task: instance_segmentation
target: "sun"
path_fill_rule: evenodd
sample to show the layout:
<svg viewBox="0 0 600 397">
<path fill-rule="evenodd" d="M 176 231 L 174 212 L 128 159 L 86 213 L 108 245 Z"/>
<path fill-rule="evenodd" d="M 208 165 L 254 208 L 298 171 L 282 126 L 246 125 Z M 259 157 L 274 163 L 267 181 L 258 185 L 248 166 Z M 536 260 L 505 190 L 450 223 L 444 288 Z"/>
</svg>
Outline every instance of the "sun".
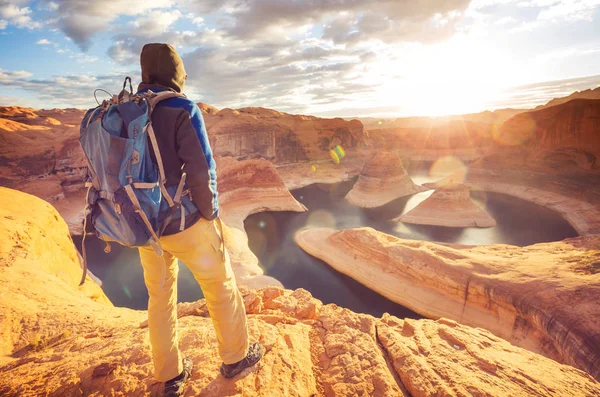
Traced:
<svg viewBox="0 0 600 397">
<path fill-rule="evenodd" d="M 396 103 L 406 115 L 437 116 L 478 112 L 489 108 L 494 101 L 501 97 L 504 91 L 514 85 L 515 70 L 510 58 L 483 40 L 465 35 L 459 35 L 446 42 L 422 47 L 407 53 L 406 57 L 391 67 L 402 68 L 401 77 L 384 85 L 378 92 L 379 102 L 387 104 Z"/>
</svg>

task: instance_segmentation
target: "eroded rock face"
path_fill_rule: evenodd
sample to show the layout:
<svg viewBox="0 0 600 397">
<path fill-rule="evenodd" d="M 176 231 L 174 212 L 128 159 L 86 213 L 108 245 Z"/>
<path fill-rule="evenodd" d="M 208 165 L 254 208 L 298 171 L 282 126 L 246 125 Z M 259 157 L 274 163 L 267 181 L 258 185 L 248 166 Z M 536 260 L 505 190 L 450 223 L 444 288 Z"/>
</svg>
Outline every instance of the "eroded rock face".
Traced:
<svg viewBox="0 0 600 397">
<path fill-rule="evenodd" d="M 455 227 L 492 227 L 496 225 L 496 221 L 492 217 L 479 207 L 471 200 L 469 188 L 462 184 L 448 184 L 440 187 L 429 197 L 408 213 L 396 219 L 398 221 L 415 224 Z"/>
<path fill-rule="evenodd" d="M 550 151 L 560 148 L 573 148 L 591 153 L 593 155 L 600 155 L 600 134 L 600 99 L 576 99 L 571 101 L 539 110 L 519 114 L 504 123 L 495 135 L 495 141 L 499 144 L 506 146 L 522 146 L 534 153 Z"/>
<path fill-rule="evenodd" d="M 205 121 L 213 150 L 217 155 L 226 156 L 232 156 L 242 159 L 259 157 L 268 159 L 276 163 L 293 163 L 303 161 L 328 159 L 330 155 L 328 150 L 340 144 L 344 149 L 350 149 L 366 145 L 367 135 L 364 131 L 362 123 L 357 120 L 347 121 L 341 118 L 327 119 L 310 116 L 288 114 L 269 109 L 252 107 L 234 110 L 230 109 L 223 109 L 217 112 L 211 111 L 202 111 Z"/>
<path fill-rule="evenodd" d="M 302 212 L 308 210 L 294 198 L 284 184 L 273 165 L 265 160 L 252 160 L 238 161 L 232 158 L 218 158 L 217 163 L 219 199 L 221 216 L 225 224 L 225 243 L 230 255 L 233 269 L 239 284 L 247 285 L 252 288 L 258 288 L 270 285 L 282 286 L 280 282 L 271 277 L 264 276 L 262 268 L 258 265 L 258 259 L 248 246 L 248 240 L 243 223 L 246 217 L 257 212 L 268 211 L 287 211 Z"/>
<path fill-rule="evenodd" d="M 356 183 L 350 192 L 346 195 L 346 199 L 354 205 L 366 208 L 372 208 L 381 206 L 401 197 L 415 194 L 424 191 L 428 189 L 415 184 L 408 175 L 402 164 L 400 157 L 396 153 L 390 152 L 382 152 L 374 155 L 364 166 Z"/>
<path fill-rule="evenodd" d="M 442 245 L 428 242 L 404 240 L 367 228 L 338 231 L 329 229 L 309 229 L 296 233 L 296 241 L 308 253 L 323 260 L 339 271 L 351 277 L 384 296 L 429 318 L 449 318 L 464 324 L 484 328 L 516 345 L 582 369 L 596 378 L 600 378 L 600 277 L 600 237 L 577 238 L 554 243 L 539 244 L 523 248 L 503 245 L 471 247 Z"/>
<path fill-rule="evenodd" d="M 84 114 L 82 110 L 70 109 L 38 110 L 16 107 L 0 107 L 0 185 L 11 187 L 37 195 L 50 201 L 54 201 L 64 198 L 66 192 L 83 187 L 83 179 L 85 175 L 85 159 L 78 142 L 79 123 Z"/>
<path fill-rule="evenodd" d="M 446 320 L 405 321 L 386 315 L 381 319 L 352 312 L 334 305 L 324 305 L 302 289 L 292 291 L 271 287 L 256 291 L 243 289 L 251 339 L 261 341 L 267 352 L 258 365 L 227 381 L 220 376 L 215 334 L 203 300 L 178 305 L 180 348 L 195 364 L 185 395 L 202 396 L 353 396 L 357 395 L 390 396 L 474 395 L 593 396 L 600 394 L 600 385 L 585 373 L 514 346 L 481 329 L 474 329 Z M 0 339 L 3 355 L 0 360 L 0 396 L 43 395 L 135 396 L 140 395 L 159 395 L 163 385 L 153 380 L 151 358 L 146 327 L 146 312 L 114 307 L 107 303 L 102 291 L 77 287 L 78 262 L 68 236 L 66 225 L 48 205 L 29 195 L 28 211 L 14 212 L 0 206 L 0 232 L 9 237 L 22 231 L 21 239 L 5 238 L 0 239 L 0 305 L 2 317 Z M 41 246 L 38 238 L 26 238 L 45 233 L 47 245 Z"/>
</svg>

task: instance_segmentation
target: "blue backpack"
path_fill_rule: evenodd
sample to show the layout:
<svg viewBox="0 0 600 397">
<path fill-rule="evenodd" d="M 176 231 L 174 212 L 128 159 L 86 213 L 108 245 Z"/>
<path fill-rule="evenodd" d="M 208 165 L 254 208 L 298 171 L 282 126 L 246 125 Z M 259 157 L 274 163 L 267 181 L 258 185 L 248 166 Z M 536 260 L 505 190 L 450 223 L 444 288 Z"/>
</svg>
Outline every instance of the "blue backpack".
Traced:
<svg viewBox="0 0 600 397">
<path fill-rule="evenodd" d="M 184 172 L 178 185 L 167 188 L 163 164 L 151 121 L 152 112 L 160 101 L 184 95 L 169 91 L 154 93 L 150 91 L 134 95 L 130 80 L 127 76 L 120 94 L 102 102 L 98 107 L 88 110 L 81 123 L 79 140 L 87 161 L 88 171 L 86 202 L 82 247 L 84 271 L 80 286 L 84 283 L 87 272 L 87 261 L 85 245 L 85 239 L 89 224 L 96 236 L 107 243 L 106 252 L 110 252 L 109 242 L 115 242 L 130 247 L 151 246 L 159 257 L 163 252 L 159 238 L 167 225 L 175 218 L 180 217 L 180 230 L 185 229 L 185 216 L 196 211 L 185 182 L 186 176 Z M 150 146 L 155 155 L 156 165 L 151 159 Z M 125 89 L 128 79 L 130 87 L 129 93 Z"/>
</svg>

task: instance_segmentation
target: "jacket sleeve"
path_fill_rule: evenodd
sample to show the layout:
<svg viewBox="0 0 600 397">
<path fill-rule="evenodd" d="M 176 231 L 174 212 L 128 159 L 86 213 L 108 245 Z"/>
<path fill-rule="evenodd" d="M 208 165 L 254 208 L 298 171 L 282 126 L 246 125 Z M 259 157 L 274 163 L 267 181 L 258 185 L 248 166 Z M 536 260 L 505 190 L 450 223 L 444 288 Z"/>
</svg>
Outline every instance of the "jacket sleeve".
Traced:
<svg viewBox="0 0 600 397">
<path fill-rule="evenodd" d="M 178 155 L 184 164 L 183 170 L 187 175 L 187 184 L 191 191 L 193 201 L 205 219 L 212 220 L 219 216 L 216 169 L 216 165 L 214 161 L 202 115 L 196 104 L 189 109 L 182 111 L 178 118 L 176 126 L 176 145 Z"/>
</svg>

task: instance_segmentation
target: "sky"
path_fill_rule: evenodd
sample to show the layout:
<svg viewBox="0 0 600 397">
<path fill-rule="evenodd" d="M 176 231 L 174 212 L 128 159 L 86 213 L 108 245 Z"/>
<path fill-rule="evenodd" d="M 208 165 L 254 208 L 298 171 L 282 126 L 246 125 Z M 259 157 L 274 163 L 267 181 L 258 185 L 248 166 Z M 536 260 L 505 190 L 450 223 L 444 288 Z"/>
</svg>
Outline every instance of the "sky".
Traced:
<svg viewBox="0 0 600 397">
<path fill-rule="evenodd" d="M 97 87 L 118 94 L 125 76 L 131 76 L 135 84 L 140 82 L 139 53 L 146 42 L 172 43 L 183 58 L 188 77 L 184 91 L 189 98 L 221 108 L 260 106 L 287 112 L 332 117 L 392 117 L 457 114 L 507 107 L 529 108 L 572 92 L 600 86 L 600 0 L 217 0 L 114 0 L 92 1 L 70 0 L 0 0 L 0 105 L 17 105 L 38 108 L 95 107 L 93 92 Z"/>
</svg>

